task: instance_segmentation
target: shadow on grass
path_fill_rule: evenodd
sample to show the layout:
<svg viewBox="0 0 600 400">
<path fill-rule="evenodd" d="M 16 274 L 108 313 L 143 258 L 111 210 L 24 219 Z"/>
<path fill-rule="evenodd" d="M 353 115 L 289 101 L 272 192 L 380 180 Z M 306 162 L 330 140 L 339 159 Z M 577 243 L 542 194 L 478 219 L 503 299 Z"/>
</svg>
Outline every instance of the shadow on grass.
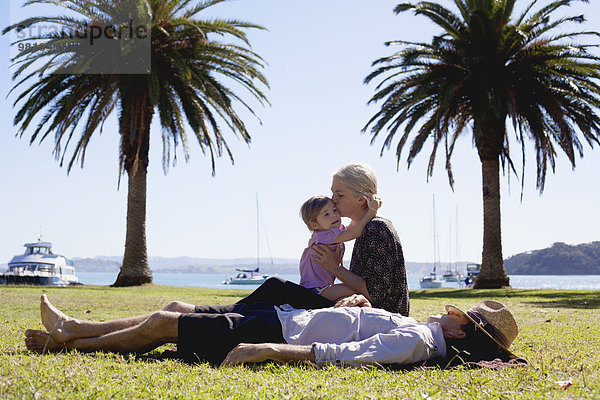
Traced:
<svg viewBox="0 0 600 400">
<path fill-rule="evenodd" d="M 4 350 L 0 352 L 4 355 L 11 356 L 22 356 L 39 354 L 41 353 L 36 353 L 26 349 L 17 350 L 15 349 L 13 350 Z M 48 354 L 50 353 L 45 353 Z"/>
<path fill-rule="evenodd" d="M 569 308 L 576 309 L 600 309 L 600 291 L 531 289 L 465 289 L 459 290 L 453 289 L 443 290 L 433 289 L 435 290 L 419 290 L 410 292 L 410 299 L 475 299 L 507 297 L 508 298 L 518 298 L 522 299 L 524 303 L 539 307 Z"/>
</svg>

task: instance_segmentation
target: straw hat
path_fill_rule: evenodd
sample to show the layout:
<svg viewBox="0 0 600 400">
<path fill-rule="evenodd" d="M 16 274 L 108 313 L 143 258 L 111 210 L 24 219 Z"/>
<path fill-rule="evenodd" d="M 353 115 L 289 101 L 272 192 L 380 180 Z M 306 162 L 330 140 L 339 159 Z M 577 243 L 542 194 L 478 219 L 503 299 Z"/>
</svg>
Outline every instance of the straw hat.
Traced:
<svg viewBox="0 0 600 400">
<path fill-rule="evenodd" d="M 490 338 L 496 343 L 504 349 L 510 352 L 508 349 L 518 334 L 518 328 L 515 320 L 512 314 L 506 306 L 499 302 L 492 300 L 485 300 L 465 312 L 453 305 L 446 305 L 446 311 L 452 310 L 465 316 L 478 327 Z"/>
</svg>

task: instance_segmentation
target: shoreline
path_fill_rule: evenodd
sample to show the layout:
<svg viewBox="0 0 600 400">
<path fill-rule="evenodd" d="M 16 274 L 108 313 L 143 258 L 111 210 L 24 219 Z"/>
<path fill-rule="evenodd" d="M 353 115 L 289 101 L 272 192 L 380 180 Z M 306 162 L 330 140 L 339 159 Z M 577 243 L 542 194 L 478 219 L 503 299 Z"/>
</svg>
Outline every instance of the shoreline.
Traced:
<svg viewBox="0 0 600 400">
<path fill-rule="evenodd" d="M 600 290 L 600 275 L 509 275 L 511 287 L 515 289 L 548 289 L 571 290 Z M 185 274 L 153 272 L 153 283 L 159 285 L 198 287 L 217 289 L 254 289 L 258 285 L 223 285 L 222 282 L 233 273 L 223 274 L 210 274 L 206 273 L 200 274 L 189 273 Z M 81 283 L 88 285 L 111 285 L 116 278 L 118 272 L 110 273 L 90 273 L 80 272 L 79 277 Z M 423 290 L 418 283 L 422 275 L 407 274 L 407 280 L 410 291 Z M 297 283 L 299 279 L 299 274 L 272 274 Z M 445 282 L 441 289 L 459 289 L 458 284 Z"/>
</svg>

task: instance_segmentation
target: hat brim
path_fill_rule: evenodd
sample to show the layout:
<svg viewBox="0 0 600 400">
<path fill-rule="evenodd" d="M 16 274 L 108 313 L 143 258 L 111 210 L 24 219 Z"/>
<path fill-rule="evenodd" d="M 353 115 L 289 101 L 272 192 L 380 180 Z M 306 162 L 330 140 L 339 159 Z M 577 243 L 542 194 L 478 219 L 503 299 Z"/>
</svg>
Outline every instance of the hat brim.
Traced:
<svg viewBox="0 0 600 400">
<path fill-rule="evenodd" d="M 503 344 L 495 338 L 488 332 L 484 328 L 480 323 L 476 321 L 471 317 L 464 311 L 453 305 L 449 304 L 445 306 L 446 312 L 451 310 L 458 313 L 463 315 L 482 331 L 486 335 L 500 347 L 500 348 L 508 353 L 508 355 L 514 358 L 519 358 Z"/>
</svg>

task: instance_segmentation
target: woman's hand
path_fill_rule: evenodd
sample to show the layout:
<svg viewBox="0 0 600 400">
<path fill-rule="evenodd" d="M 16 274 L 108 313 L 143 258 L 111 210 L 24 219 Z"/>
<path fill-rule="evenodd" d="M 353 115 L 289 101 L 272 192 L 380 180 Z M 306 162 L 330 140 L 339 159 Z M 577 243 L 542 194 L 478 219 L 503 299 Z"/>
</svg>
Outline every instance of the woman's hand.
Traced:
<svg viewBox="0 0 600 400">
<path fill-rule="evenodd" d="M 368 299 L 364 296 L 360 294 L 353 294 L 353 295 L 343 298 L 339 300 L 335 303 L 334 307 L 372 307 L 372 306 Z"/>
<path fill-rule="evenodd" d="M 365 280 L 360 276 L 355 274 L 344 267 L 341 263 L 342 253 L 341 246 L 338 246 L 336 251 L 332 251 L 327 245 L 319 244 L 312 246 L 311 259 L 320 264 L 325 269 L 331 273 L 345 285 L 355 293 L 360 293 L 364 300 L 355 299 L 346 303 L 342 301 L 346 299 L 339 300 L 343 306 L 354 306 L 360 304 L 360 306 L 371 306 L 370 302 L 370 297 L 367 289 Z"/>
<path fill-rule="evenodd" d="M 311 258 L 318 263 L 325 269 L 335 275 L 334 271 L 339 267 L 340 267 L 342 254 L 341 250 L 341 246 L 338 245 L 335 252 L 330 249 L 327 245 L 321 244 L 316 244 L 312 246 L 312 251 Z"/>
</svg>

